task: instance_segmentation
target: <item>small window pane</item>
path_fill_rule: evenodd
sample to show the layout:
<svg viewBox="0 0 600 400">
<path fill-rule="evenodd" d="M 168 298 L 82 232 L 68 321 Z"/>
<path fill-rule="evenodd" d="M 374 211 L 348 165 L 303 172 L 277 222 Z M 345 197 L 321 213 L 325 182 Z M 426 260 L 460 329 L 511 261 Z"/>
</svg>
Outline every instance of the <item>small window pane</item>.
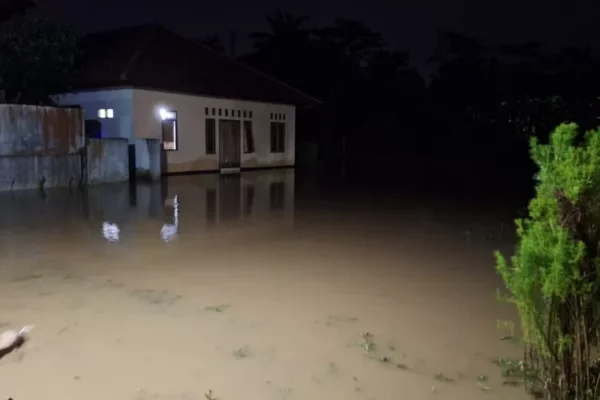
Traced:
<svg viewBox="0 0 600 400">
<path fill-rule="evenodd" d="M 254 153 L 255 151 L 254 139 L 253 134 L 252 125 L 252 121 L 248 120 L 247 121 L 243 121 L 244 133 L 244 153 Z"/>
<path fill-rule="evenodd" d="M 278 150 L 282 153 L 285 152 L 285 127 L 285 123 L 278 123 L 278 142 L 279 146 Z"/>
<path fill-rule="evenodd" d="M 106 118 L 106 110 L 104 109 L 99 109 L 98 112 L 98 118 Z"/>
<path fill-rule="evenodd" d="M 109 118 L 114 118 L 114 110 L 112 109 L 107 109 L 106 112 L 106 117 Z"/>
<path fill-rule="evenodd" d="M 222 109 L 219 108 L 218 111 L 218 116 L 221 116 L 222 114 Z"/>
<path fill-rule="evenodd" d="M 212 108 L 212 115 L 215 116 L 216 114 L 216 109 L 214 108 Z"/>
<path fill-rule="evenodd" d="M 172 151 L 177 150 L 177 137 L 178 133 L 177 126 L 177 119 L 171 119 L 167 120 L 162 120 L 162 136 L 163 146 L 164 150 Z"/>
<path fill-rule="evenodd" d="M 249 118 L 252 118 L 252 111 L 249 111 Z"/>
<path fill-rule="evenodd" d="M 205 115 L 209 115 L 209 109 L 207 106 L 205 109 Z"/>
<path fill-rule="evenodd" d="M 225 109 L 224 112 L 224 114 L 227 118 L 228 114 L 228 109 Z"/>
<path fill-rule="evenodd" d="M 281 153 L 285 152 L 285 123 L 279 122 L 271 122 L 270 136 L 271 142 L 270 146 L 272 153 Z"/>
<path fill-rule="evenodd" d="M 270 149 L 271 153 L 273 153 L 277 152 L 277 127 L 275 122 L 271 122 L 270 127 Z"/>
<path fill-rule="evenodd" d="M 215 119 L 205 119 L 205 144 L 206 154 L 216 154 L 216 126 Z"/>
</svg>

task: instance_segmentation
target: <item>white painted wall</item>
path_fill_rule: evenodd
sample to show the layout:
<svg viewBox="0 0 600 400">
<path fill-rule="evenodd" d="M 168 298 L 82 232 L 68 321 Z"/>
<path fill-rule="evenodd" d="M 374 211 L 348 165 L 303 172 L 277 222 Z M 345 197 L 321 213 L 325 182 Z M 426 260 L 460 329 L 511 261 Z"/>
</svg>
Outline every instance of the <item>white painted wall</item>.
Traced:
<svg viewBox="0 0 600 400">
<path fill-rule="evenodd" d="M 217 170 L 219 153 L 218 122 L 217 120 L 217 150 L 215 155 L 207 155 L 205 147 L 205 108 L 252 111 L 255 148 L 255 154 L 246 154 L 241 151 L 241 168 L 257 167 L 293 166 L 295 162 L 295 124 L 296 114 L 293 106 L 195 96 L 146 90 L 134 89 L 133 94 L 133 127 L 136 138 L 151 138 L 160 139 L 162 134 L 159 110 L 163 107 L 177 112 L 178 122 L 178 151 L 167 151 L 168 172 L 184 172 Z M 284 153 L 270 153 L 270 117 L 271 113 L 286 113 L 286 144 Z M 233 119 L 222 115 L 222 119 Z"/>
<path fill-rule="evenodd" d="M 101 122 L 101 132 L 103 138 L 127 138 L 132 144 L 134 139 L 133 130 L 133 91 L 130 89 L 118 89 L 114 90 L 105 90 L 77 92 L 53 96 L 59 105 L 78 105 L 82 107 L 83 115 L 85 120 L 95 119 Z M 98 110 L 112 108 L 114 111 L 114 118 L 98 118 Z"/>
<path fill-rule="evenodd" d="M 168 172 L 185 172 L 218 170 L 219 150 L 219 118 L 233 119 L 223 116 L 208 117 L 217 119 L 216 154 L 207 155 L 205 147 L 205 108 L 252 111 L 255 153 L 243 153 L 243 143 L 240 143 L 241 162 L 242 168 L 288 166 L 295 165 L 295 137 L 296 115 L 295 106 L 205 97 L 137 89 L 113 89 L 70 93 L 55 96 L 55 100 L 62 105 L 78 105 L 82 107 L 84 119 L 95 119 L 101 122 L 102 137 L 112 138 L 116 137 L 127 138 L 131 144 L 136 144 L 136 167 L 144 169 L 149 168 L 149 160 L 140 139 L 150 138 L 160 140 L 162 136 L 159 112 L 161 107 L 177 111 L 178 122 L 178 150 L 167 152 Z M 286 144 L 284 153 L 270 153 L 270 125 L 272 113 L 284 113 L 286 126 Z M 114 118 L 98 118 L 98 109 L 114 109 Z"/>
</svg>

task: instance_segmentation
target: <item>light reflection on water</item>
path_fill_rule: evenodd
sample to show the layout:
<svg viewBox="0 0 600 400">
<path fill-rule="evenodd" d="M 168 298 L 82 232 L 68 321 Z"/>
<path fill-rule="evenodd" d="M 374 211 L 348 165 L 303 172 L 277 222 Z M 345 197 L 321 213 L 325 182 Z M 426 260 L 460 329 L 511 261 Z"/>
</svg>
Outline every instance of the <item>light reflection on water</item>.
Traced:
<svg viewBox="0 0 600 400">
<path fill-rule="evenodd" d="M 247 173 L 241 176 L 229 176 L 205 175 L 166 178 L 160 183 L 132 186 L 125 184 L 104 185 L 90 188 L 84 192 L 74 189 L 49 189 L 43 195 L 36 191 L 25 191 L 9 193 L 0 193 L 0 207 L 5 211 L 0 222 L 0 234 L 5 245 L 12 240 L 20 241 L 19 236 L 43 236 L 59 233 L 62 239 L 83 238 L 94 242 L 94 233 L 99 232 L 104 239 L 111 242 L 129 242 L 135 237 L 149 237 L 154 226 L 156 236 L 166 243 L 176 238 L 181 231 L 180 219 L 185 234 L 195 234 L 213 229 L 217 226 L 251 226 L 255 224 L 265 225 L 271 220 L 284 220 L 293 224 L 294 208 L 294 171 Z M 57 239 L 49 236 L 50 240 Z"/>
</svg>

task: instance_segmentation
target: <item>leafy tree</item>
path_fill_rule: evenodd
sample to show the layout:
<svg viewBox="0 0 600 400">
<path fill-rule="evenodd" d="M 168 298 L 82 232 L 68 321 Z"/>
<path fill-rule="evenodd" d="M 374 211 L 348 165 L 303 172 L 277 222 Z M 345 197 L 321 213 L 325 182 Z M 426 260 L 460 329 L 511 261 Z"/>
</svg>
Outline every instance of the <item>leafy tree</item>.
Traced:
<svg viewBox="0 0 600 400">
<path fill-rule="evenodd" d="M 259 50 L 264 49 L 276 49 L 283 52 L 288 47 L 296 48 L 304 43 L 308 39 L 310 32 L 305 26 L 308 21 L 308 17 L 302 16 L 296 16 L 290 13 L 279 10 L 276 10 L 273 14 L 267 16 L 267 20 L 269 32 L 256 32 L 251 34 L 250 37 L 254 42 L 254 47 Z"/>
<path fill-rule="evenodd" d="M 336 19 L 333 25 L 314 30 L 321 41 L 328 43 L 335 49 L 348 59 L 353 64 L 365 69 L 372 57 L 383 50 L 386 46 L 381 34 L 372 30 L 359 21 L 344 19 Z"/>
<path fill-rule="evenodd" d="M 434 101 L 456 113 L 463 113 L 472 120 L 477 120 L 496 99 L 496 89 L 494 80 L 496 70 L 491 50 L 476 39 L 467 35 L 449 31 L 441 31 L 438 36 L 438 42 L 434 55 L 430 58 L 430 62 L 437 66 L 437 71 L 432 78 L 429 89 Z"/>
<path fill-rule="evenodd" d="M 221 39 L 219 35 L 215 33 L 204 37 L 199 40 L 199 42 L 215 51 L 219 53 L 225 53 L 225 48 L 222 43 Z"/>
<path fill-rule="evenodd" d="M 10 2 L 3 4 L 0 8 L 0 22 L 3 22 L 18 15 L 21 15 L 30 10 L 36 7 L 35 6 L 34 2 L 30 0 L 14 0 Z"/>
<path fill-rule="evenodd" d="M 76 76 L 77 71 L 76 66 L 78 55 L 78 40 L 73 30 L 61 23 L 57 23 L 43 16 L 33 12 L 22 13 L 0 23 L 0 86 L 4 91 L 6 101 L 13 103 L 44 104 L 51 103 L 50 95 L 65 92 L 69 90 Z"/>
<path fill-rule="evenodd" d="M 360 21 L 337 19 L 330 25 L 309 28 L 307 18 L 279 11 L 267 17 L 268 31 L 251 35 L 256 50 L 241 60 L 323 101 L 317 118 L 323 131 L 310 127 L 297 136 L 301 142 L 305 134 L 318 137 L 322 149 L 328 149 L 327 160 L 336 160 L 341 153 L 343 139 L 346 157 L 368 153 L 382 157 L 384 152 L 392 152 L 397 144 L 391 141 L 399 141 L 404 149 L 419 116 L 416 111 L 425 95 L 425 83 L 419 74 L 411 67 L 408 53 L 389 49 L 380 33 L 374 31 Z M 403 126 L 404 135 L 398 135 L 397 126 Z M 364 141 L 364 133 L 368 131 L 372 140 Z M 377 148 L 364 149 L 369 145 Z"/>
<path fill-rule="evenodd" d="M 529 203 L 529 218 L 517 220 L 518 243 L 515 256 L 509 261 L 497 252 L 497 268 L 508 290 L 507 300 L 516 305 L 520 317 L 525 348 L 525 358 L 519 369 L 524 375 L 528 389 L 543 392 L 548 399 L 597 399 L 600 394 L 600 364 L 597 356 L 600 334 L 600 258 L 600 128 L 581 135 L 576 124 L 562 124 L 552 133 L 549 144 L 541 144 L 535 137 L 531 141 L 531 155 L 539 169 L 536 197 Z"/>
</svg>

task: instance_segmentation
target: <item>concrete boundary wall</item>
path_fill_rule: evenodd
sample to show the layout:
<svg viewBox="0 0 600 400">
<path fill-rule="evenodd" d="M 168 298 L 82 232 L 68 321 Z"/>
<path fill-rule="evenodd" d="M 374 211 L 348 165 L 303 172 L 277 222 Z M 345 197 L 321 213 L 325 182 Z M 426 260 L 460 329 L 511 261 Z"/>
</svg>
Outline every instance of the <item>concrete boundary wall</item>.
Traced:
<svg viewBox="0 0 600 400">
<path fill-rule="evenodd" d="M 129 177 L 129 163 L 128 140 L 119 138 L 109 139 L 86 139 L 81 108 L 64 108 L 0 104 L 0 191 L 72 186 L 127 181 Z"/>
</svg>

